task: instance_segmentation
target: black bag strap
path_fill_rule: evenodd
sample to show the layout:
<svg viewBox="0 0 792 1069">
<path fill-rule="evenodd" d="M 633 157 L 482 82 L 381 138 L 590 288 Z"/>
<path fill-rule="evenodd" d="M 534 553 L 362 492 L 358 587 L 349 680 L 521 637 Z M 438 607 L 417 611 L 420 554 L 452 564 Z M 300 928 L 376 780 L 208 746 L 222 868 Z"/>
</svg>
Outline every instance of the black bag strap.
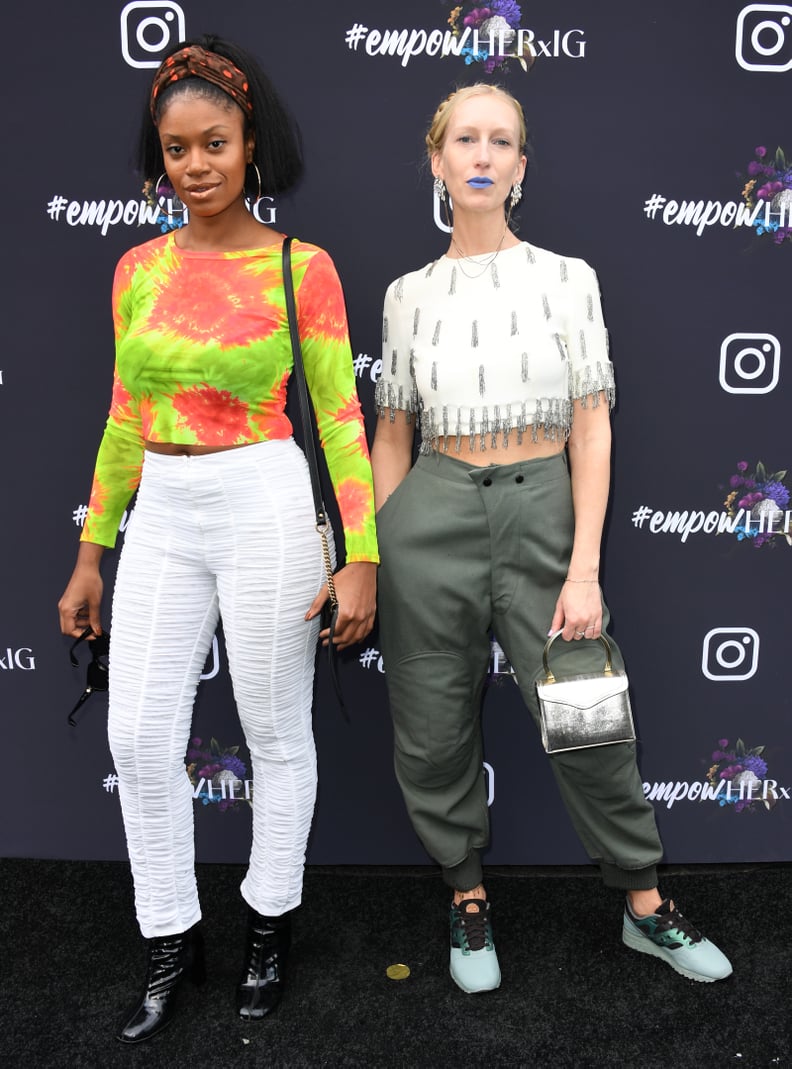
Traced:
<svg viewBox="0 0 792 1069">
<path fill-rule="evenodd" d="M 329 523 L 322 495 L 315 435 L 313 413 L 311 407 L 302 356 L 302 350 L 297 319 L 291 262 L 291 237 L 284 237 L 282 249 L 284 291 L 293 357 L 293 371 L 298 397 L 304 440 L 304 450 L 308 464 L 311 480 L 317 529 L 324 527 Z"/>
<path fill-rule="evenodd" d="M 328 538 L 330 523 L 322 496 L 316 441 L 317 437 L 302 357 L 302 351 L 297 318 L 291 262 L 291 237 L 285 237 L 282 246 L 282 260 L 284 293 L 293 357 L 293 371 L 297 392 L 303 432 L 304 450 L 309 470 L 316 517 L 316 528 L 322 540 L 322 549 L 328 588 L 331 613 L 329 621 L 328 656 L 332 681 L 342 712 L 348 717 L 337 671 L 336 652 L 333 640 L 338 616 L 338 602 L 334 581 Z"/>
</svg>

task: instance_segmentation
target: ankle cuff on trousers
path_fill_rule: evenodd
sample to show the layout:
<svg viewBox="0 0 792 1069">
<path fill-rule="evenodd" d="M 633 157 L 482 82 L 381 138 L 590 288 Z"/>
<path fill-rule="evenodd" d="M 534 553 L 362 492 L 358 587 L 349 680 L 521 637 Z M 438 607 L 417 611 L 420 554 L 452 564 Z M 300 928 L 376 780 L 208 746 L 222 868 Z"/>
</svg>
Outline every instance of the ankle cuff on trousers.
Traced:
<svg viewBox="0 0 792 1069">
<path fill-rule="evenodd" d="M 483 882 L 483 873 L 478 850 L 473 849 L 463 861 L 452 867 L 442 867 L 442 875 L 446 884 L 455 890 L 464 891 L 471 890 Z"/>
<path fill-rule="evenodd" d="M 633 870 L 626 870 L 608 862 L 600 861 L 599 863 L 603 881 L 606 886 L 626 890 L 650 890 L 658 886 L 658 878 L 656 866 L 652 865 L 645 868 Z"/>
</svg>

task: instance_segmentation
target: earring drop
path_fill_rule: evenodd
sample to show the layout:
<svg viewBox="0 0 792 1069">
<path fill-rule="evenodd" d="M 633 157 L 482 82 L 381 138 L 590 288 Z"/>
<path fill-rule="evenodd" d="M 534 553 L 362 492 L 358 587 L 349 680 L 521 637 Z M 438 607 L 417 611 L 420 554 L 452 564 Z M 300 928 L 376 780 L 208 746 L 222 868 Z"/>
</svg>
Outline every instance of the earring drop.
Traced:
<svg viewBox="0 0 792 1069">
<path fill-rule="evenodd" d="M 521 183 L 517 180 L 512 189 L 510 199 L 510 205 L 512 209 L 516 207 L 522 198 L 522 188 Z"/>
<path fill-rule="evenodd" d="M 434 180 L 434 192 L 441 202 L 445 203 L 446 199 L 446 188 L 443 179 L 438 176 Z"/>
</svg>

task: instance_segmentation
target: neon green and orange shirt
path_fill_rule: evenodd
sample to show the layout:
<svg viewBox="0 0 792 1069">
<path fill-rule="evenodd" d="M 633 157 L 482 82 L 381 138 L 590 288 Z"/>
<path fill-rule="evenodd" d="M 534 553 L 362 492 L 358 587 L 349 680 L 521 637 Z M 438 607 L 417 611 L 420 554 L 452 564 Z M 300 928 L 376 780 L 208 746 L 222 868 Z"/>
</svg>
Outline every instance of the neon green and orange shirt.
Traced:
<svg viewBox="0 0 792 1069">
<path fill-rule="evenodd" d="M 145 441 L 216 446 L 240 445 L 290 437 L 293 428 L 285 412 L 286 390 L 293 364 L 283 289 L 280 243 L 252 250 L 228 252 L 200 252 L 178 249 L 172 232 L 129 250 L 118 263 L 113 284 L 113 314 L 116 343 L 116 362 L 111 407 L 98 454 L 90 502 L 81 540 L 113 547 L 121 517 L 140 480 Z M 344 530 L 347 561 L 378 561 L 369 452 L 352 363 L 343 292 L 329 254 L 314 245 L 296 241 L 292 245 L 292 266 L 306 377 Z"/>
</svg>

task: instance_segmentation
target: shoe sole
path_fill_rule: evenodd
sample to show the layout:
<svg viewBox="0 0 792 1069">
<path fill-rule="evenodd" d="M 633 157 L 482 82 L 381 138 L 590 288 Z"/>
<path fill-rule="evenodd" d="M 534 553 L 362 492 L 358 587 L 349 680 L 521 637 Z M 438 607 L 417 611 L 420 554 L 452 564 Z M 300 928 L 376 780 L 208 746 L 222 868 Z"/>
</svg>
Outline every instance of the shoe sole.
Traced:
<svg viewBox="0 0 792 1069">
<path fill-rule="evenodd" d="M 451 977 L 457 987 L 465 993 L 473 995 L 478 994 L 485 994 L 488 992 L 496 990 L 500 987 L 501 981 L 499 977 L 497 983 L 491 986 L 480 988 L 469 988 L 464 986 L 452 973 Z"/>
<path fill-rule="evenodd" d="M 723 976 L 719 977 L 705 975 L 686 968 L 678 963 L 673 956 L 673 952 L 668 953 L 651 941 L 648 937 L 624 927 L 622 935 L 623 943 L 628 947 L 638 952 L 659 958 L 680 974 L 694 981 L 708 983 L 727 978 L 731 975 L 731 971 Z"/>
</svg>

